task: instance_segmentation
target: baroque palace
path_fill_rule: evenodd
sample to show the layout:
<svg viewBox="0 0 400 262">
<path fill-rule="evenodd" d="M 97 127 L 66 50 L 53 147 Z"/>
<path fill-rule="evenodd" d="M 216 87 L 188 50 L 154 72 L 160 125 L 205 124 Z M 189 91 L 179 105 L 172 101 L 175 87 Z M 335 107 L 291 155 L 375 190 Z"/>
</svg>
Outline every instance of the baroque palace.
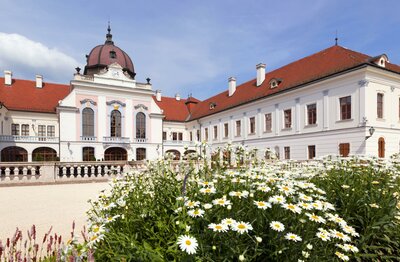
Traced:
<svg viewBox="0 0 400 262">
<path fill-rule="evenodd" d="M 141 160 L 158 158 L 167 152 L 173 152 L 178 160 L 195 149 L 195 141 L 207 141 L 213 149 L 220 147 L 229 142 L 258 148 L 259 155 L 274 151 L 280 159 L 309 159 L 330 154 L 346 156 L 350 154 L 363 154 L 387 157 L 400 151 L 400 66 L 390 63 L 387 55 L 370 56 L 336 45 L 267 73 L 265 64 L 256 65 L 255 78 L 237 86 L 235 77 L 228 78 L 227 90 L 203 101 L 194 98 L 164 97 L 159 90 L 154 90 L 149 78 L 145 84 L 135 81 L 136 72 L 131 58 L 121 49 L 114 44 L 109 27 L 105 43 L 94 47 L 86 58 L 87 63 L 83 71 L 78 67 L 70 84 L 64 85 L 45 82 L 41 75 L 37 75 L 35 81 L 14 79 L 11 71 L 4 71 L 4 78 L 0 78 L 0 162 L 57 161 Z"/>
</svg>

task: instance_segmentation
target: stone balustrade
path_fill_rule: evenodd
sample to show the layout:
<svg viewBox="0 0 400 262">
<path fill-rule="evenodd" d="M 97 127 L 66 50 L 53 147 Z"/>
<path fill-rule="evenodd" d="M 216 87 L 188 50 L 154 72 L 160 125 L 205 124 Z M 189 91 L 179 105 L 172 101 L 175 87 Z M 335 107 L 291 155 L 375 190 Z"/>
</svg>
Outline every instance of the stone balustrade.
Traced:
<svg viewBox="0 0 400 262">
<path fill-rule="evenodd" d="M 0 135 L 0 141 L 7 142 L 42 142 L 53 143 L 57 143 L 59 142 L 59 138 L 58 137 L 42 136 L 29 136 L 9 135 Z"/>
<path fill-rule="evenodd" d="M 144 161 L 93 161 L 91 162 L 6 162 L 0 162 L 0 186 L 6 186 L 14 184 L 26 184 L 41 183 L 45 184 L 54 183 L 86 182 L 99 181 L 106 181 L 113 177 L 122 175 L 124 173 L 132 171 L 139 171 L 144 170 L 148 167 Z M 181 162 L 177 161 L 172 161 L 171 164 L 175 170 L 179 170 Z"/>
</svg>

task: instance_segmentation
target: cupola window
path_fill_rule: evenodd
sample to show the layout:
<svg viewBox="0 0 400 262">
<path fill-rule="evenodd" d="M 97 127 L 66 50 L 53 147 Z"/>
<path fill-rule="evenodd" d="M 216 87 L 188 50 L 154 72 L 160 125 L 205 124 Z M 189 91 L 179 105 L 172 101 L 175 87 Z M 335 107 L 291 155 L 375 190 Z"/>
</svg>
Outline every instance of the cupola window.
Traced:
<svg viewBox="0 0 400 262">
<path fill-rule="evenodd" d="M 209 109 L 211 110 L 215 109 L 216 105 L 216 103 L 211 102 L 209 105 Z"/>
<path fill-rule="evenodd" d="M 115 59 L 117 56 L 115 51 L 110 51 L 110 58 Z"/>
</svg>

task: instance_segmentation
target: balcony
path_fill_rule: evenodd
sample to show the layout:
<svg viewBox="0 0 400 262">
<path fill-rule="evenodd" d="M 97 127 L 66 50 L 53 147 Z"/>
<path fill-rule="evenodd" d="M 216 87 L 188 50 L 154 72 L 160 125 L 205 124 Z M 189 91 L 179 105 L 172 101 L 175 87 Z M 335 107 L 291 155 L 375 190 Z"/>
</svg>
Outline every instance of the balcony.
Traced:
<svg viewBox="0 0 400 262">
<path fill-rule="evenodd" d="M 130 143 L 130 141 L 129 137 L 110 137 L 106 136 L 108 137 L 103 137 L 103 142 L 109 144 L 125 144 Z"/>
<path fill-rule="evenodd" d="M 147 140 L 149 139 L 145 138 L 134 138 L 133 142 L 134 140 L 134 143 L 147 143 Z"/>
<path fill-rule="evenodd" d="M 34 142 L 41 143 L 57 143 L 59 142 L 59 138 L 58 137 L 40 136 L 28 136 L 8 135 L 0 135 L 0 141 L 5 142 L 25 142 L 30 143 Z"/>
<path fill-rule="evenodd" d="M 186 145 L 190 146 L 194 146 L 194 142 L 193 141 L 179 140 L 163 140 L 163 144 L 166 145 L 182 146 Z"/>
<path fill-rule="evenodd" d="M 96 141 L 97 139 L 97 137 L 93 136 L 81 136 L 81 141 Z"/>
</svg>

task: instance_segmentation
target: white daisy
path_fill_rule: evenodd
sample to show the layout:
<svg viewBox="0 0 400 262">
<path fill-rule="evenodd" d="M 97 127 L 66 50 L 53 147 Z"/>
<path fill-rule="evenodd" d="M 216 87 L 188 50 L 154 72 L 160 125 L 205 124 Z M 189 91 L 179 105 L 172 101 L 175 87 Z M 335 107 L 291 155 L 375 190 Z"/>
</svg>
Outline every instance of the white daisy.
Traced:
<svg viewBox="0 0 400 262">
<path fill-rule="evenodd" d="M 312 210 L 313 208 L 311 204 L 309 203 L 303 202 L 299 202 L 298 205 L 303 209 L 308 210 Z"/>
<path fill-rule="evenodd" d="M 244 190 L 245 191 L 239 192 L 241 191 L 233 191 L 229 193 L 230 196 L 234 196 L 240 198 L 247 198 L 247 197 L 249 194 L 249 192 Z"/>
<path fill-rule="evenodd" d="M 253 228 L 252 225 L 246 222 L 240 221 L 235 223 L 231 226 L 233 231 L 236 231 L 241 234 L 246 233 L 250 230 L 254 229 Z"/>
<path fill-rule="evenodd" d="M 183 236 L 179 236 L 178 239 L 177 243 L 182 251 L 184 251 L 188 253 L 189 254 L 195 254 L 198 246 L 198 243 L 196 239 L 190 236 L 186 235 L 181 235 Z"/>
<path fill-rule="evenodd" d="M 188 215 L 192 217 L 202 217 L 205 212 L 204 210 L 198 208 L 196 209 L 192 209 L 188 211 Z"/>
<path fill-rule="evenodd" d="M 283 192 L 286 196 L 293 194 L 295 191 L 295 190 L 287 185 L 279 185 L 278 187 L 279 191 Z"/>
<path fill-rule="evenodd" d="M 359 237 L 359 235 L 355 230 L 353 227 L 347 225 L 343 225 L 342 228 L 342 229 L 345 233 L 350 234 L 350 235 L 355 237 Z"/>
<path fill-rule="evenodd" d="M 330 235 L 326 233 L 322 232 L 317 232 L 316 235 L 317 237 L 321 239 L 321 240 L 325 242 L 329 240 L 330 240 Z"/>
<path fill-rule="evenodd" d="M 211 202 L 215 205 L 226 206 L 231 205 L 231 201 L 226 199 L 227 198 L 218 198 L 220 199 L 215 199 Z"/>
<path fill-rule="evenodd" d="M 271 191 L 271 188 L 267 186 L 260 186 L 256 189 L 263 192 L 267 192 Z"/>
<path fill-rule="evenodd" d="M 326 222 L 326 220 L 320 216 L 313 214 L 315 213 L 309 214 L 311 213 L 306 213 L 306 214 L 310 220 L 318 223 L 321 223 L 325 224 Z"/>
<path fill-rule="evenodd" d="M 268 201 L 269 202 L 276 204 L 281 204 L 286 202 L 286 198 L 284 196 L 280 195 L 277 195 L 270 197 Z"/>
<path fill-rule="evenodd" d="M 344 261 L 348 261 L 349 259 L 349 257 L 342 253 L 337 251 L 336 253 L 335 251 L 335 255 L 339 257 L 340 259 Z"/>
<path fill-rule="evenodd" d="M 201 188 L 200 191 L 200 193 L 207 194 L 212 194 L 216 193 L 216 189 L 213 187 L 204 187 L 206 188 Z"/>
<path fill-rule="evenodd" d="M 301 241 L 302 241 L 302 238 L 299 236 L 293 233 L 288 233 L 285 235 L 285 239 L 296 242 Z"/>
<path fill-rule="evenodd" d="M 218 224 L 212 223 L 208 225 L 208 228 L 213 230 L 215 232 L 227 232 L 228 228 L 229 229 L 228 225 L 222 223 Z"/>
<path fill-rule="evenodd" d="M 270 203 L 263 201 L 254 201 L 254 204 L 260 209 L 265 209 L 270 208 L 272 207 Z"/>
<path fill-rule="evenodd" d="M 228 226 L 231 226 L 237 222 L 233 219 L 231 218 L 226 218 L 222 220 L 221 223 Z"/>
<path fill-rule="evenodd" d="M 212 204 L 208 203 L 204 204 L 203 203 L 203 207 L 206 209 L 210 209 L 214 206 Z"/>
<path fill-rule="evenodd" d="M 284 203 L 283 205 L 282 203 L 282 207 L 291 211 L 294 213 L 300 214 L 302 210 L 299 206 L 292 204 L 288 203 Z"/>
<path fill-rule="evenodd" d="M 197 207 L 201 204 L 200 203 L 199 201 L 194 201 L 188 200 L 190 201 L 186 201 L 185 204 L 186 207 L 191 208 Z"/>
<path fill-rule="evenodd" d="M 270 224 L 271 229 L 275 230 L 276 231 L 280 232 L 284 231 L 285 227 L 281 222 L 276 221 L 272 221 Z"/>
<path fill-rule="evenodd" d="M 339 239 L 345 242 L 347 242 L 351 241 L 351 238 L 347 235 L 341 232 L 334 230 L 330 230 L 330 232 L 329 233 L 331 237 Z"/>
</svg>

